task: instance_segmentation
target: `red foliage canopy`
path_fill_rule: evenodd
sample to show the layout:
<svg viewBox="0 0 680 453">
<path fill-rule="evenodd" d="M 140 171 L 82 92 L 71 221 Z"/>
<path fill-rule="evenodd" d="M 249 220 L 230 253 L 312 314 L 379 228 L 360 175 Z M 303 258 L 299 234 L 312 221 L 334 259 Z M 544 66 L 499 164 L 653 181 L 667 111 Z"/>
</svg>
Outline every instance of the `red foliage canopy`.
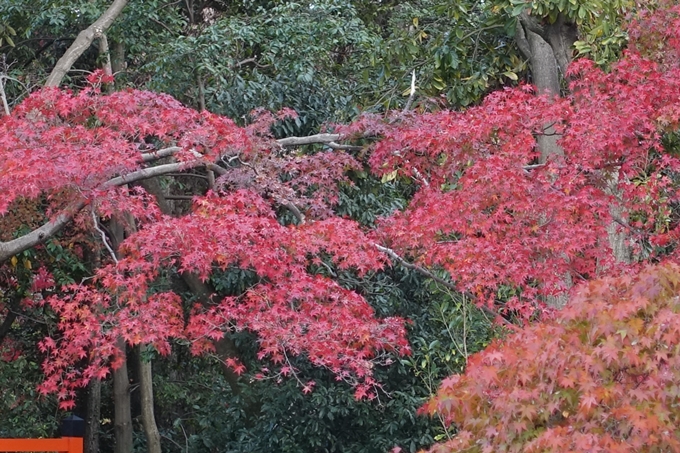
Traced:
<svg viewBox="0 0 680 453">
<path fill-rule="evenodd" d="M 338 184 L 346 181 L 345 170 L 359 166 L 352 156 L 339 152 L 301 156 L 285 151 L 267 134 L 273 116 L 258 112 L 252 125 L 242 129 L 229 119 L 188 109 L 167 96 L 131 90 L 105 95 L 99 92 L 95 75 L 92 86 L 78 93 L 48 89 L 31 95 L 0 123 L 0 159 L 3 163 L 0 179 L 0 214 L 7 214 L 17 200 L 47 195 L 51 200 L 52 224 L 67 222 L 88 204 L 98 218 L 134 216 L 135 225 L 117 252 L 121 258 L 97 270 L 94 280 L 69 287 L 46 301 L 59 317 L 60 338 L 48 338 L 40 344 L 47 357 L 44 368 L 47 377 L 40 390 L 47 392 L 57 391 L 63 407 L 71 406 L 75 388 L 106 374 L 120 363 L 116 342 L 120 337 L 131 345 L 150 343 L 162 354 L 170 351 L 170 339 L 188 339 L 197 355 L 213 347 L 209 340 L 223 337 L 225 331 L 248 329 L 260 335 L 260 357 L 267 357 L 290 371 L 287 354 L 306 354 L 312 363 L 329 369 L 357 387 L 357 396 L 372 396 L 372 367 L 386 358 L 385 352 L 409 353 L 402 320 L 395 318 L 378 320 L 364 298 L 309 269 L 323 258 L 341 269 L 352 269 L 360 275 L 382 268 L 385 259 L 355 222 L 332 216 L 331 208 L 337 201 Z M 214 270 L 234 266 L 256 272 L 258 281 L 240 296 L 217 301 L 214 306 L 195 306 L 186 325 L 180 296 L 172 291 L 151 291 L 151 287 L 168 269 L 196 274 L 205 281 Z M 125 185 L 148 177 L 204 166 L 220 174 L 214 191 L 195 198 L 192 213 L 179 218 L 162 215 L 153 199 L 140 188 Z M 275 218 L 274 207 L 291 205 L 304 220 L 300 225 L 282 226 Z M 0 244 L 16 253 L 32 245 L 15 241 Z M 84 228 L 92 228 L 91 216 L 81 216 L 79 224 Z M 34 243 L 47 239 L 33 233 Z M 243 366 L 232 360 L 231 364 L 240 372 Z M 171 162 L 157 164 L 162 157 Z M 53 199 L 55 193 L 68 194 Z"/>
<path fill-rule="evenodd" d="M 536 96 L 530 86 L 494 92 L 480 105 L 464 111 L 445 111 L 420 115 L 400 113 L 386 120 L 372 115 L 342 129 L 347 134 L 378 134 L 384 138 L 376 145 L 370 159 L 374 171 L 382 176 L 397 174 L 413 179 L 421 186 L 408 208 L 381 223 L 378 233 L 379 240 L 404 255 L 412 256 L 425 266 L 437 266 L 447 270 L 460 291 L 471 293 L 492 305 L 501 287 L 512 287 L 518 294 L 506 306 L 530 316 L 546 295 L 563 292 L 569 279 L 576 283 L 602 275 L 621 272 L 626 263 L 615 261 L 608 237 L 622 233 L 628 237 L 629 257 L 635 260 L 653 260 L 674 247 L 678 239 L 678 221 L 672 216 L 668 205 L 678 201 L 678 185 L 673 176 L 680 168 L 678 156 L 663 152 L 662 134 L 677 130 L 680 118 L 680 70 L 677 61 L 659 55 L 678 54 L 678 28 L 665 28 L 663 52 L 645 53 L 642 40 L 633 41 L 624 58 L 606 73 L 587 60 L 578 60 L 570 69 L 570 96 L 554 99 Z M 548 126 L 553 126 L 563 153 L 541 163 L 535 137 L 546 133 Z M 631 36 L 643 35 L 641 26 L 634 27 Z"/>
<path fill-rule="evenodd" d="M 680 266 L 670 264 L 646 269 L 634 277 L 606 278 L 584 285 L 555 321 L 536 324 L 491 345 L 483 352 L 471 357 L 465 375 L 452 376 L 444 381 L 436 397 L 424 409 L 429 412 L 437 412 L 460 429 L 453 441 L 432 448 L 433 452 L 467 451 L 578 452 L 614 452 L 679 451 L 680 443 L 677 427 L 680 422 L 678 409 L 680 373 Z"/>
<path fill-rule="evenodd" d="M 525 274 L 510 272 L 500 274 L 501 264 L 492 265 L 494 275 L 504 275 L 513 285 L 522 286 L 522 278 L 536 276 L 543 282 L 551 282 L 550 271 L 589 276 L 619 273 L 619 278 L 608 276 L 577 287 L 573 298 L 554 320 L 534 324 L 490 345 L 486 350 L 470 358 L 465 374 L 446 378 L 436 396 L 421 411 L 436 413 L 459 429 L 453 440 L 433 447 L 432 452 L 466 451 L 477 452 L 626 452 L 679 451 L 680 343 L 680 269 L 677 250 L 678 223 L 670 208 L 678 202 L 678 158 L 662 148 L 662 134 L 677 131 L 680 111 L 680 6 L 645 13 L 631 28 L 631 48 L 609 74 L 582 60 L 572 67 L 571 97 L 546 106 L 543 118 L 528 117 L 528 126 L 535 129 L 547 121 L 555 121 L 565 154 L 517 181 L 529 188 L 546 187 L 553 191 L 531 204 L 517 204 L 520 194 L 511 195 L 510 201 L 493 200 L 482 211 L 462 197 L 447 207 L 459 213 L 473 211 L 481 222 L 499 215 L 498 206 L 502 207 L 509 225 L 531 213 L 541 222 L 560 221 L 570 229 L 561 234 L 544 225 L 533 231 L 542 246 L 510 236 L 519 253 L 509 253 L 512 268 L 528 268 Z M 614 220 L 625 227 L 637 261 L 662 260 L 667 263 L 640 269 L 612 262 L 606 241 L 607 225 Z M 475 168 L 480 155 L 484 159 L 515 155 L 518 147 L 502 148 L 517 136 L 497 138 L 504 124 L 495 122 L 485 139 L 467 144 L 476 157 L 467 166 Z M 508 239 L 489 229 L 467 236 L 455 219 L 452 228 L 425 235 L 425 241 L 435 242 L 441 231 L 458 234 L 462 242 L 479 242 L 492 235 L 505 243 Z M 478 277 L 480 265 L 471 271 L 448 265 L 454 277 L 460 275 L 461 288 Z M 514 93 L 504 93 L 498 98 L 525 106 L 541 103 Z M 475 117 L 499 106 L 497 101 L 465 114 Z M 420 237 L 406 235 L 412 250 L 422 246 Z M 490 246 L 492 258 L 504 259 L 499 247 Z M 488 194 L 504 183 L 496 178 Z M 448 192 L 440 191 L 438 200 L 448 201 Z M 386 227 L 390 230 L 406 220 L 398 219 Z"/>
</svg>

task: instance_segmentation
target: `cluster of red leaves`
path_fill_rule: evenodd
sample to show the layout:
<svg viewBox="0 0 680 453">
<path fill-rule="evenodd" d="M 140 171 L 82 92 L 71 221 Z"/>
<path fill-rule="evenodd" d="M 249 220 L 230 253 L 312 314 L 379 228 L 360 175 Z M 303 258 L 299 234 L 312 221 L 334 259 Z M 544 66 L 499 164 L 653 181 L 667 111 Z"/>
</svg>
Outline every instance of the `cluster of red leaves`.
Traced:
<svg viewBox="0 0 680 453">
<path fill-rule="evenodd" d="M 521 290 L 509 306 L 530 315 L 541 297 L 563 291 L 565 275 L 570 275 L 574 282 L 621 271 L 621 263 L 615 263 L 607 236 L 616 229 L 625 231 L 636 258 L 648 259 L 640 244 L 672 244 L 678 241 L 678 223 L 669 216 L 668 204 L 678 201 L 678 187 L 669 174 L 680 169 L 680 159 L 662 152 L 661 134 L 678 128 L 680 116 L 680 66 L 663 65 L 631 49 L 607 74 L 585 59 L 571 66 L 571 95 L 557 100 L 534 95 L 528 86 L 493 93 L 480 105 L 461 112 L 445 111 L 424 115 L 400 114 L 390 118 L 366 117 L 341 130 L 348 134 L 376 134 L 383 137 L 371 155 L 372 168 L 379 176 L 396 172 L 421 184 L 408 209 L 381 223 L 378 233 L 384 244 L 427 265 L 446 269 L 460 290 L 479 296 L 478 300 L 493 303 L 500 286 L 505 285 Z M 548 124 L 553 126 L 564 154 L 551 156 L 545 164 L 540 163 L 535 137 L 545 133 Z M 664 46 L 678 45 L 679 27 L 665 33 L 676 37 Z"/>
<path fill-rule="evenodd" d="M 242 165 L 232 168 L 217 180 L 221 187 L 232 189 L 247 189 L 255 191 L 278 203 L 284 204 L 292 203 L 307 217 L 316 219 L 332 217 L 333 213 L 332 209 L 338 202 L 338 187 L 339 183 L 352 184 L 346 174 L 348 170 L 360 168 L 360 164 L 349 154 L 334 152 L 320 152 L 313 154 L 296 155 L 269 153 L 251 154 L 248 165 Z"/>
<path fill-rule="evenodd" d="M 15 199 L 22 197 L 30 199 L 68 188 L 88 199 L 103 195 L 102 184 L 113 176 L 124 175 L 143 167 L 140 151 L 149 151 L 149 143 L 153 141 L 181 146 L 186 151 L 178 156 L 187 160 L 205 159 L 214 160 L 223 154 L 244 151 L 251 146 L 246 132 L 228 119 L 207 113 L 200 113 L 184 107 L 170 96 L 134 90 L 130 90 L 103 95 L 91 87 L 77 93 L 54 89 L 46 89 L 33 93 L 0 122 L 0 161 L 4 162 L 0 170 L 0 214 L 4 214 Z"/>
<path fill-rule="evenodd" d="M 73 407 L 77 388 L 85 386 L 92 379 L 104 379 L 108 374 L 111 367 L 116 368 L 122 364 L 118 340 L 122 337 L 129 345 L 151 344 L 163 355 L 170 351 L 169 338 L 181 338 L 184 325 L 180 298 L 173 294 L 153 294 L 137 299 L 124 292 L 115 295 L 84 285 L 73 285 L 66 288 L 60 297 L 55 296 L 48 299 L 48 304 L 58 316 L 61 335 L 57 340 L 49 337 L 40 342 L 39 348 L 47 355 L 42 367 L 46 377 L 39 388 L 42 393 L 56 392 L 62 408 L 67 409 Z"/>
<path fill-rule="evenodd" d="M 444 381 L 436 397 L 421 410 L 431 413 L 436 412 L 458 427 L 459 433 L 452 441 L 433 447 L 432 452 L 466 451 L 581 452 L 613 452 L 676 451 L 680 448 L 680 437 L 678 433 L 680 392 L 680 267 L 674 264 L 647 268 L 634 277 L 606 278 L 583 285 L 570 304 L 551 322 L 536 324 L 491 345 L 483 352 L 471 357 L 465 375 L 455 375 Z"/>
<path fill-rule="evenodd" d="M 0 122 L 0 194 L 0 216 L 14 209 L 19 200 L 53 197 L 57 193 L 68 193 L 48 208 L 57 215 L 68 201 L 81 200 L 76 209 L 88 202 L 99 217 L 134 218 L 136 231 L 119 250 L 124 259 L 98 270 L 94 279 L 64 289 L 46 301 L 58 316 L 60 336 L 46 339 L 39 345 L 45 354 L 43 392 L 57 392 L 62 407 L 71 407 L 76 389 L 94 378 L 100 379 L 120 363 L 120 339 L 130 345 L 151 344 L 161 353 L 169 353 L 171 338 L 190 340 L 195 353 L 205 352 L 226 331 L 245 328 L 260 335 L 261 354 L 288 369 L 287 354 L 306 354 L 313 363 L 331 369 L 339 378 L 357 385 L 357 396 L 370 396 L 373 366 L 385 358 L 385 353 L 408 354 L 403 320 L 393 318 L 378 320 L 364 298 L 309 270 L 327 258 L 340 269 L 354 269 L 360 274 L 382 268 L 384 260 L 356 223 L 332 216 L 331 206 L 337 202 L 338 184 L 347 183 L 346 171 L 359 165 L 353 157 L 341 152 L 300 155 L 277 146 L 269 131 L 272 121 L 293 115 L 289 110 L 275 115 L 255 111 L 253 124 L 242 129 L 226 118 L 185 108 L 168 96 L 133 90 L 104 94 L 98 90 L 99 76 L 93 76 L 90 87 L 78 93 L 49 89 L 34 93 Z M 180 148 L 171 156 L 186 168 L 219 161 L 227 167 L 221 181 L 232 193 L 215 192 L 196 199 L 193 213 L 181 218 L 162 216 L 153 198 L 138 187 L 118 187 L 110 181 L 153 166 L 144 157 L 171 145 Z M 243 295 L 195 308 L 186 324 L 180 297 L 171 291 L 159 292 L 150 288 L 168 272 L 192 272 L 206 280 L 214 270 L 233 266 L 254 271 L 260 280 Z M 283 227 L 275 218 L 274 206 L 294 205 L 306 219 L 300 226 Z M 75 219 L 82 231 L 92 227 L 87 214 Z M 235 360 L 230 365 L 241 371 L 243 366 Z"/>
<path fill-rule="evenodd" d="M 661 0 L 651 7 L 653 8 L 640 10 L 628 30 L 631 42 L 629 47 L 641 54 L 667 67 L 678 67 L 680 63 L 680 36 L 677 31 L 680 27 L 680 6 L 673 0 Z"/>
<path fill-rule="evenodd" d="M 372 368 L 382 352 L 409 353 L 402 320 L 395 318 L 377 320 L 372 309 L 362 297 L 341 287 L 334 280 L 308 273 L 309 266 L 323 253 L 340 269 L 356 269 L 360 274 L 383 267 L 383 259 L 355 222 L 334 218 L 286 227 L 278 223 L 269 203 L 253 192 L 238 191 L 227 195 L 210 194 L 196 200 L 193 213 L 180 218 L 166 217 L 146 225 L 120 247 L 125 258 L 98 271 L 95 283 L 103 289 L 74 286 L 69 294 L 48 299 L 48 304 L 59 314 L 62 337 L 58 343 L 48 339 L 42 345 L 49 356 L 44 367 L 47 378 L 41 389 L 46 392 L 57 391 L 65 406 L 70 404 L 76 388 L 107 373 L 109 360 L 117 357 L 116 339 L 123 338 L 129 344 L 151 343 L 162 353 L 169 352 L 171 338 L 187 339 L 193 343 L 192 352 L 199 354 L 212 349 L 211 340 L 219 339 L 230 329 L 246 329 L 258 333 L 260 340 L 260 358 L 268 357 L 275 363 L 287 365 L 286 354 L 306 354 L 312 363 L 328 368 L 341 379 L 353 383 L 363 395 L 373 383 Z M 229 297 L 210 307 L 197 306 L 185 327 L 180 297 L 171 291 L 150 293 L 149 289 L 165 269 L 176 268 L 181 272 L 195 273 L 205 280 L 215 268 L 225 269 L 234 266 L 255 271 L 260 281 L 239 297 Z M 82 371 L 78 366 L 83 359 L 88 359 L 88 365 Z"/>
</svg>

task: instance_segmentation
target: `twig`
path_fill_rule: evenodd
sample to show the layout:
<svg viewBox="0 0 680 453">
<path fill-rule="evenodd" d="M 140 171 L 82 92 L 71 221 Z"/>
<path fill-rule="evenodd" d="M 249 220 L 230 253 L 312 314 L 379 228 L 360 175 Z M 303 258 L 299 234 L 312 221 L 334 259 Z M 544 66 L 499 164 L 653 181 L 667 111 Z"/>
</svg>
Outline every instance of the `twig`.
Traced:
<svg viewBox="0 0 680 453">
<path fill-rule="evenodd" d="M 95 230 L 99 232 L 102 238 L 102 241 L 104 245 L 109 252 L 114 262 L 118 265 L 118 260 L 113 250 L 109 244 L 106 235 L 104 231 L 99 228 L 99 223 L 94 209 L 92 208 L 91 213 Z"/>
<path fill-rule="evenodd" d="M 409 262 L 404 259 L 393 250 L 378 244 L 373 244 L 378 250 L 386 254 L 406 268 L 414 270 L 449 289 L 459 292 L 461 291 L 452 283 L 442 278 L 437 276 L 426 268 Z M 494 318 L 512 329 L 517 329 L 514 325 L 492 310 L 484 305 L 478 307 Z"/>
<path fill-rule="evenodd" d="M 416 90 L 416 73 L 415 68 L 412 72 L 411 85 L 410 94 L 406 104 L 403 110 L 403 114 L 409 111 L 412 105 L 415 96 Z"/>
<path fill-rule="evenodd" d="M 10 111 L 4 87 L 6 77 L 5 77 L 4 74 L 0 75 L 0 96 L 2 100 L 3 108 L 6 116 L 10 116 Z"/>
<path fill-rule="evenodd" d="M 645 232 L 644 230 L 634 227 L 619 217 L 614 215 L 612 215 L 612 220 L 616 223 L 636 233 L 640 234 L 644 234 Z"/>
<path fill-rule="evenodd" d="M 458 291 L 457 287 L 453 284 L 437 276 L 427 269 L 415 264 L 411 263 L 407 261 L 399 255 L 393 250 L 389 248 L 382 246 L 378 244 L 373 245 L 380 251 L 386 254 L 401 264 L 406 268 L 415 270 L 418 272 L 452 290 Z"/>
<path fill-rule="evenodd" d="M 420 172 L 415 166 L 413 169 L 414 176 L 415 175 L 425 186 L 429 187 L 429 183 L 428 181 Z"/>
</svg>

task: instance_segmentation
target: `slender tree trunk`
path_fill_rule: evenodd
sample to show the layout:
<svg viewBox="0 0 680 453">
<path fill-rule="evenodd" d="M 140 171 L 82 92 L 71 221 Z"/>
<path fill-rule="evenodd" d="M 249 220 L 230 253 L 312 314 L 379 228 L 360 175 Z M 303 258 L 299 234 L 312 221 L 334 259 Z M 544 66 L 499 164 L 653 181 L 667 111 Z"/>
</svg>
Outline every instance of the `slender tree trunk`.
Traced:
<svg viewBox="0 0 680 453">
<path fill-rule="evenodd" d="M 0 73 L 0 97 L 2 102 L 4 114 L 7 116 L 11 114 L 6 95 L 4 88 L 5 84 L 5 78 L 3 73 Z"/>
<path fill-rule="evenodd" d="M 131 407 L 129 379 L 127 363 L 126 343 L 123 338 L 118 338 L 117 342 L 117 346 L 122 356 L 122 366 L 113 372 L 114 413 L 115 453 L 132 453 L 133 445 L 133 428 L 131 414 Z M 112 219 L 108 227 L 111 234 L 111 246 L 117 256 L 120 245 L 124 239 L 125 235 L 124 227 L 119 221 Z"/>
<path fill-rule="evenodd" d="M 101 33 L 98 39 L 98 43 L 100 58 L 103 58 L 102 64 L 102 68 L 105 74 L 109 75 L 113 75 L 112 68 L 112 63 L 108 41 L 107 37 L 105 33 Z"/>
<path fill-rule="evenodd" d="M 203 76 L 198 75 L 197 77 L 198 95 L 198 110 L 203 112 L 206 108 L 205 97 L 205 90 L 204 81 L 202 77 Z"/>
<path fill-rule="evenodd" d="M 99 453 L 99 438 L 100 420 L 101 398 L 101 381 L 98 379 L 92 379 L 88 385 L 86 425 L 84 443 L 84 453 Z"/>
<path fill-rule="evenodd" d="M 112 46 L 111 53 L 111 66 L 113 74 L 117 74 L 122 72 L 126 70 L 125 55 L 125 47 L 122 41 L 114 41 Z"/>
<path fill-rule="evenodd" d="M 141 351 L 138 355 L 139 365 L 139 380 L 141 399 L 141 411 L 142 423 L 144 428 L 147 441 L 147 453 L 161 453 L 160 436 L 155 419 L 154 410 L 153 384 L 152 373 L 152 364 L 150 360 L 144 360 Z"/>
<path fill-rule="evenodd" d="M 129 0 L 114 0 L 111 6 L 92 24 L 87 28 L 79 33 L 73 44 L 69 47 L 63 56 L 59 59 L 44 85 L 48 87 L 58 87 L 72 66 L 77 60 L 90 46 L 94 40 L 101 37 L 123 10 Z"/>
<path fill-rule="evenodd" d="M 123 363 L 121 367 L 113 371 L 114 403 L 115 421 L 114 419 L 115 435 L 115 453 L 132 453 L 133 449 L 133 429 L 131 415 L 130 392 L 127 363 L 126 346 L 124 339 L 120 338 L 117 343 L 117 345 L 123 355 Z"/>
</svg>

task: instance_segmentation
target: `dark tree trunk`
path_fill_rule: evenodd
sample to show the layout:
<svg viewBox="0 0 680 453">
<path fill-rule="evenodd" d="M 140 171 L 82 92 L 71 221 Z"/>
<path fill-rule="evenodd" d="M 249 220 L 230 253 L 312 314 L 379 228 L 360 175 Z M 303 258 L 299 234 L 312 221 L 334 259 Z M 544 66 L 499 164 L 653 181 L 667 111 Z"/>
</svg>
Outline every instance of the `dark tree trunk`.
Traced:
<svg viewBox="0 0 680 453">
<path fill-rule="evenodd" d="M 114 403 L 115 453 L 132 453 L 133 449 L 133 428 L 131 415 L 130 392 L 125 341 L 122 338 L 118 340 L 117 345 L 123 355 L 123 365 L 119 368 L 113 371 Z"/>
<path fill-rule="evenodd" d="M 101 381 L 98 379 L 92 379 L 88 385 L 87 404 L 86 425 L 84 443 L 84 453 L 99 453 L 99 438 L 100 420 L 101 398 Z"/>
<path fill-rule="evenodd" d="M 569 24 L 561 14 L 555 24 L 542 25 L 533 17 L 523 12 L 518 18 L 516 36 L 516 41 L 520 50 L 530 62 L 533 83 L 537 88 L 539 94 L 550 96 L 559 96 L 562 78 L 565 74 L 568 65 L 571 61 L 573 46 L 577 36 L 575 24 Z M 563 151 L 558 144 L 559 136 L 555 134 L 552 126 L 546 125 L 545 134 L 537 136 L 537 143 L 541 153 L 541 162 L 545 162 L 551 155 L 562 155 Z"/>
<path fill-rule="evenodd" d="M 147 441 L 147 453 L 161 453 L 160 436 L 158 428 L 155 420 L 154 409 L 153 384 L 152 365 L 151 360 L 144 360 L 140 349 L 138 356 L 140 394 L 141 396 L 141 417 Z"/>
<path fill-rule="evenodd" d="M 561 14 L 554 24 L 542 24 L 537 19 L 524 12 L 517 19 L 516 41 L 520 50 L 530 62 L 533 83 L 536 87 L 539 95 L 544 95 L 555 98 L 560 95 L 562 80 L 566 73 L 567 66 L 571 61 L 573 46 L 577 36 L 576 24 L 569 24 Z M 544 133 L 536 137 L 537 146 L 540 152 L 540 162 L 544 163 L 552 156 L 564 154 L 563 149 L 558 145 L 559 137 L 551 124 L 545 124 Z M 567 294 L 562 294 L 555 296 L 550 296 L 545 300 L 548 305 L 559 308 L 567 302 Z M 564 277 L 564 282 L 568 288 L 572 285 L 571 273 L 567 273 Z"/>
</svg>

